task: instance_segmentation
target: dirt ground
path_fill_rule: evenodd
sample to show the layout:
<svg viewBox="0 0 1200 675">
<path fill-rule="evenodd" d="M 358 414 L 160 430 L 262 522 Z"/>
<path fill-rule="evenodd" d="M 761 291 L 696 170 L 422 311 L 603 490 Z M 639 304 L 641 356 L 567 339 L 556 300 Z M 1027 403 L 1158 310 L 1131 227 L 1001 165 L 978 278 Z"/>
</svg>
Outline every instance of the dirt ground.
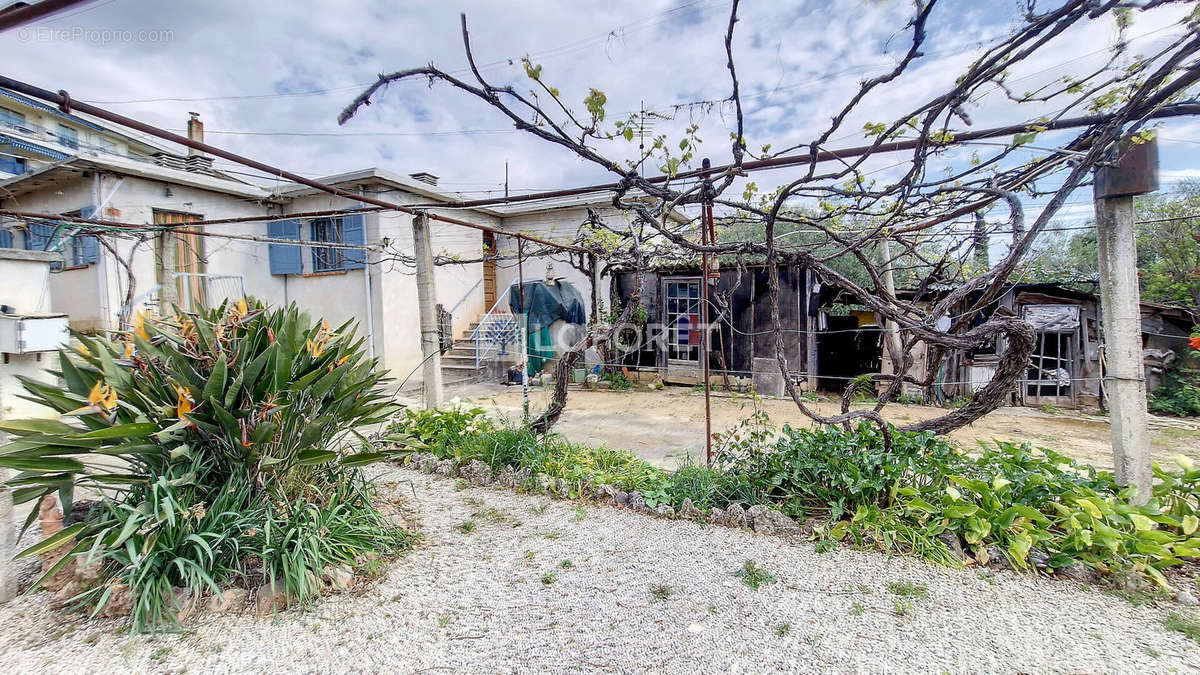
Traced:
<svg viewBox="0 0 1200 675">
<path fill-rule="evenodd" d="M 574 442 L 627 449 L 663 468 L 675 468 L 688 457 L 703 459 L 704 419 L 704 395 L 689 388 L 670 387 L 661 391 L 570 391 L 567 409 L 555 429 Z M 967 451 L 994 439 L 1031 443 L 1036 446 L 1051 448 L 1103 468 L 1113 467 L 1108 418 L 1080 415 L 1070 411 L 1052 415 L 1033 408 L 1006 407 L 1000 409 L 949 436 Z M 1156 459 L 1164 460 L 1181 453 L 1200 460 L 1200 422 L 1170 418 L 1151 417 L 1152 452 Z M 521 389 L 489 385 L 477 385 L 458 391 L 460 397 L 513 421 L 520 418 L 522 402 Z M 717 432 L 733 426 L 753 412 L 753 401 L 745 396 L 714 394 L 712 401 L 713 431 Z M 884 409 L 884 417 L 898 425 L 935 417 L 946 412 L 937 407 L 891 404 Z M 774 424 L 809 425 L 809 420 L 802 415 L 791 400 L 770 399 L 760 402 Z M 550 393 L 536 387 L 531 392 L 531 412 L 543 409 Z M 815 408 L 825 414 L 836 413 L 839 403 L 831 398 L 817 402 Z"/>
</svg>

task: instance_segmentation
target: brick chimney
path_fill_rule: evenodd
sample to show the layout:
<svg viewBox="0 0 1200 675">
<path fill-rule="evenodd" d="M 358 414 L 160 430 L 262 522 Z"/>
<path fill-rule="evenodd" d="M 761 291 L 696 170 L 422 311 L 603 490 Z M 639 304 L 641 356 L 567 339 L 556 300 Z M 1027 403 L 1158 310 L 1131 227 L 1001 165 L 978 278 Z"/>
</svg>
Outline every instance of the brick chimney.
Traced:
<svg viewBox="0 0 1200 675">
<path fill-rule="evenodd" d="M 189 112 L 189 119 L 187 125 L 187 135 L 188 139 L 200 143 L 204 143 L 204 129 L 203 124 L 199 118 L 199 113 L 195 112 Z M 200 151 L 189 147 L 189 156 L 204 154 Z"/>
</svg>

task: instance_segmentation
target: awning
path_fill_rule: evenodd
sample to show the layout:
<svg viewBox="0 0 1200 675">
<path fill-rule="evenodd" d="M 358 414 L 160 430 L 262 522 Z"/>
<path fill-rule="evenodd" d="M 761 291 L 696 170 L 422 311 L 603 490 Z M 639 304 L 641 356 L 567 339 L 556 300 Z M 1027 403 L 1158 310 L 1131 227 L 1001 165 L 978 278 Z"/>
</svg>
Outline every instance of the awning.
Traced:
<svg viewBox="0 0 1200 675">
<path fill-rule="evenodd" d="M 24 150 L 54 160 L 64 160 L 70 157 L 69 155 L 2 134 L 0 134 L 0 144 L 8 145 L 14 148 Z"/>
</svg>

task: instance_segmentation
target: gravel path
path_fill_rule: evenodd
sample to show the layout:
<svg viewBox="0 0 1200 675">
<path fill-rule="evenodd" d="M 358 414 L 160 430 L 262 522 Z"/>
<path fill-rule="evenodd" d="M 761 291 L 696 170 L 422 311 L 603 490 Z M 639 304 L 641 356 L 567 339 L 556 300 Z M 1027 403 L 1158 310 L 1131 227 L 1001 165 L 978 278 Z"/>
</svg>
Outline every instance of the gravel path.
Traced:
<svg viewBox="0 0 1200 675">
<path fill-rule="evenodd" d="M 194 672 L 511 672 L 516 670 L 654 672 L 796 671 L 815 672 L 1200 672 L 1200 647 L 1161 626 L 1164 609 L 1134 607 L 1117 598 L 1061 581 L 937 568 L 919 561 L 845 549 L 819 554 L 808 544 L 687 522 L 671 522 L 604 507 L 584 506 L 487 488 L 456 490 L 454 481 L 400 469 L 387 469 L 381 478 L 418 513 L 427 542 L 391 565 L 380 582 L 363 592 L 332 597 L 305 611 L 290 611 L 265 621 L 246 616 L 203 616 L 201 625 L 178 635 L 129 637 L 114 623 L 51 612 L 45 592 L 0 606 L 0 673 Z M 780 580 L 755 593 L 730 574 L 751 558 Z M 902 598 L 887 588 L 898 581 L 925 585 L 926 598 Z M 902 616 L 896 613 L 897 601 L 912 605 Z M 458 527 L 469 519 L 476 527 L 466 534 Z M 669 588 L 653 598 L 652 587 Z"/>
</svg>

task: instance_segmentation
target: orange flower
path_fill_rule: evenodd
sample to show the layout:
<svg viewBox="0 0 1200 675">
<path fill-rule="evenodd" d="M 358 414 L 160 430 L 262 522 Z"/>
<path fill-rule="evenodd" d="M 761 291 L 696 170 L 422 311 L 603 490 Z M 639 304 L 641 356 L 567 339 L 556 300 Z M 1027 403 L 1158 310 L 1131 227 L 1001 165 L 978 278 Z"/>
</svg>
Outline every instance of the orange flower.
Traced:
<svg viewBox="0 0 1200 675">
<path fill-rule="evenodd" d="M 1189 339 L 1189 345 L 1191 349 L 1200 351 L 1200 336 L 1194 336 Z"/>
<path fill-rule="evenodd" d="M 186 389 L 177 385 L 171 384 L 177 395 L 177 401 L 176 416 L 182 420 L 186 414 L 192 411 L 193 405 L 189 395 Z"/>
<path fill-rule="evenodd" d="M 140 311 L 136 314 L 133 326 L 135 334 L 143 339 L 148 341 L 151 338 L 145 329 L 145 322 L 146 314 L 144 311 Z"/>
<path fill-rule="evenodd" d="M 114 389 L 101 381 L 97 381 L 90 390 L 87 398 L 88 404 L 67 414 L 74 414 L 84 412 L 99 412 L 112 413 L 115 409 L 118 402 L 118 398 Z"/>
<path fill-rule="evenodd" d="M 76 351 L 83 356 L 88 357 L 92 356 L 90 351 L 85 345 L 81 344 L 75 347 Z"/>
<path fill-rule="evenodd" d="M 131 359 L 133 355 L 134 347 L 132 340 L 125 340 L 124 345 L 125 359 Z"/>
</svg>

